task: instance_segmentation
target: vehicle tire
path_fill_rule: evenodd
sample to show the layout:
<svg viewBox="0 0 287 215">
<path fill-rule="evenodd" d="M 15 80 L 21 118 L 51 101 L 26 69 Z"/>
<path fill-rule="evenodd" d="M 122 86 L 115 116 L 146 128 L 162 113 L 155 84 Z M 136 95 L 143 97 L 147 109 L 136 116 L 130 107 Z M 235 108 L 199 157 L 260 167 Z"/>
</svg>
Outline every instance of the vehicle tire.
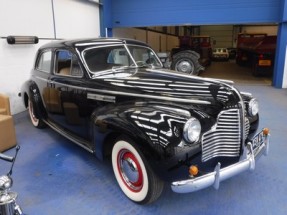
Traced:
<svg viewBox="0 0 287 215">
<path fill-rule="evenodd" d="M 171 69 L 177 71 L 182 72 L 188 74 L 194 75 L 198 75 L 201 66 L 199 62 L 197 57 L 189 51 L 183 51 L 174 55 L 172 61 L 171 65 Z"/>
<path fill-rule="evenodd" d="M 148 164 L 146 160 L 140 151 L 136 148 L 134 143 L 126 138 L 122 138 L 117 140 L 113 147 L 112 152 L 112 164 L 115 177 L 120 187 L 126 196 L 131 200 L 139 204 L 147 204 L 152 202 L 159 198 L 162 192 L 164 186 L 164 182 L 159 179 L 154 173 Z"/>
<path fill-rule="evenodd" d="M 41 119 L 37 118 L 34 111 L 34 107 L 33 103 L 29 98 L 28 103 L 28 109 L 30 118 L 32 123 L 34 127 L 38 128 L 42 128 L 46 127 L 46 125 Z"/>
</svg>

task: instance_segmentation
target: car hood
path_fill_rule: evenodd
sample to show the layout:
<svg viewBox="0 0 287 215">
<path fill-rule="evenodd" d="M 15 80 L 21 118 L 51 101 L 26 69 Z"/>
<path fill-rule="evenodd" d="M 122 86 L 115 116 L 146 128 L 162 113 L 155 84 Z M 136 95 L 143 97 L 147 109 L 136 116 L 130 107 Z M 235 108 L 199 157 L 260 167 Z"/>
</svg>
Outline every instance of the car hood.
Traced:
<svg viewBox="0 0 287 215">
<path fill-rule="evenodd" d="M 197 76 L 188 75 L 174 71 L 163 69 L 136 68 L 129 70 L 126 69 L 115 72 L 111 72 L 93 77 L 93 79 L 97 79 L 101 84 L 99 89 L 92 88 L 97 92 L 117 96 L 129 96 L 129 98 L 142 98 L 168 101 L 172 102 L 196 104 L 216 104 L 220 103 L 225 104 L 230 103 L 237 104 L 239 99 L 237 90 L 233 86 L 233 82 L 229 81 L 206 78 L 202 78 Z"/>
</svg>

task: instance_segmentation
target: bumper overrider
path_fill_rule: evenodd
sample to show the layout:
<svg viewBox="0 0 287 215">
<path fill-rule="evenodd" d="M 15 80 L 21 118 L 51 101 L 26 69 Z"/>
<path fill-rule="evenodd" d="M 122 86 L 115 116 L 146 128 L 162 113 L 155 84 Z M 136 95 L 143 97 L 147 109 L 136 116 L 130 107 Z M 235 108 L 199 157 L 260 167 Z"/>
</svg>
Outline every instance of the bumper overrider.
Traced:
<svg viewBox="0 0 287 215">
<path fill-rule="evenodd" d="M 186 180 L 176 181 L 171 183 L 171 187 L 174 192 L 181 193 L 186 193 L 193 192 L 212 186 L 216 189 L 219 189 L 220 182 L 239 174 L 243 172 L 248 170 L 253 171 L 255 168 L 255 160 L 259 158 L 263 154 L 267 157 L 269 150 L 269 140 L 270 136 L 269 131 L 263 129 L 260 133 L 260 144 L 258 144 L 258 135 L 255 136 L 255 138 L 247 142 L 240 160 L 236 163 L 221 169 L 221 164 L 219 163 L 216 165 L 214 171 L 204 175 L 197 177 L 192 177 Z"/>
</svg>

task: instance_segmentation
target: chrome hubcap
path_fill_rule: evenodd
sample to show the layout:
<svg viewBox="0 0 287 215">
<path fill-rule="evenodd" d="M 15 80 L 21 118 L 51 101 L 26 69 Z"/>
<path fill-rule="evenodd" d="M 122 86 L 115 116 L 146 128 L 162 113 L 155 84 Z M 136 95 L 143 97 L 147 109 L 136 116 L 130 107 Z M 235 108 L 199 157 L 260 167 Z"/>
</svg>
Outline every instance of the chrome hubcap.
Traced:
<svg viewBox="0 0 287 215">
<path fill-rule="evenodd" d="M 187 61 L 180 61 L 176 66 L 176 70 L 181 72 L 188 73 L 192 73 L 194 70 L 194 65 Z"/>
<path fill-rule="evenodd" d="M 138 161 L 136 157 L 130 151 L 126 150 L 121 150 L 118 155 L 118 169 L 120 173 L 122 179 L 125 184 L 130 190 L 134 192 L 138 192 L 141 190 L 143 183 L 143 177 L 142 170 Z"/>
<path fill-rule="evenodd" d="M 139 175 L 139 173 L 137 167 L 135 163 L 131 158 L 127 158 L 122 161 L 122 171 L 130 182 L 133 183 L 137 181 L 138 181 Z"/>
</svg>

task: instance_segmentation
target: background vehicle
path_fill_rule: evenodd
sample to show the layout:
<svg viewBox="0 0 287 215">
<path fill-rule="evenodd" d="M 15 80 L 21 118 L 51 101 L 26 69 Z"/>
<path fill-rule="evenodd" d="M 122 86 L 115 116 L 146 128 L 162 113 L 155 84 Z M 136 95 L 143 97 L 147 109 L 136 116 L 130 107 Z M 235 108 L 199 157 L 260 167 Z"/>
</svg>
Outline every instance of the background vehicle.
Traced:
<svg viewBox="0 0 287 215">
<path fill-rule="evenodd" d="M 230 47 L 227 48 L 229 55 L 229 59 L 235 59 L 236 57 L 236 48 Z"/>
<path fill-rule="evenodd" d="M 228 48 L 215 48 L 213 49 L 212 58 L 214 60 L 221 60 L 228 61 L 229 59 L 229 53 L 227 49 Z"/>
<path fill-rule="evenodd" d="M 238 34 L 237 45 L 237 50 L 236 63 L 241 66 L 251 66 L 253 75 L 256 76 L 264 74 L 272 74 L 274 65 L 275 54 L 276 48 L 276 44 L 277 36 L 269 36 L 264 33 L 242 33 Z"/>
<path fill-rule="evenodd" d="M 202 70 L 204 70 L 204 66 L 210 65 L 212 56 L 212 50 L 209 36 L 197 36 L 179 36 L 179 47 L 171 49 L 171 69 L 182 72 L 190 74 L 196 75 Z"/>
</svg>

